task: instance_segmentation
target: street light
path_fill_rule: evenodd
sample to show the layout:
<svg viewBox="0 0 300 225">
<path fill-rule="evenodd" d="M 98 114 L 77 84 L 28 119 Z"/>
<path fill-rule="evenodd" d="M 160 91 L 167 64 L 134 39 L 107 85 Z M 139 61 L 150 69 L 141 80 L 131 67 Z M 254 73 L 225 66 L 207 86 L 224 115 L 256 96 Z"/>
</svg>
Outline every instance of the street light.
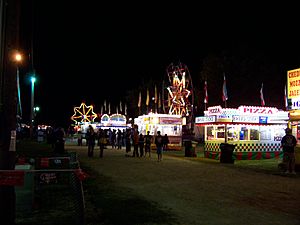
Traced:
<svg viewBox="0 0 300 225">
<path fill-rule="evenodd" d="M 31 83 L 31 104 L 30 119 L 30 138 L 34 137 L 33 136 L 33 125 L 34 109 L 34 84 L 36 80 L 36 78 L 33 74 L 33 77 L 32 75 L 30 79 Z"/>
<path fill-rule="evenodd" d="M 22 55 L 20 53 L 16 53 L 15 55 L 15 59 L 17 67 L 17 72 L 16 76 L 17 75 L 16 79 L 17 83 L 17 95 L 18 99 L 17 106 L 17 122 L 22 116 L 22 112 L 21 101 L 20 90 L 19 73 L 19 65 L 22 60 Z"/>
<path fill-rule="evenodd" d="M 40 109 L 37 105 L 35 108 L 34 106 L 34 112 L 33 119 L 34 121 L 36 117 L 38 112 L 40 111 Z"/>
<path fill-rule="evenodd" d="M 20 91 L 19 72 L 19 65 L 21 64 L 22 60 L 22 55 L 17 51 L 12 55 L 16 66 L 16 84 L 17 92 L 16 113 L 16 130 L 14 135 L 11 135 L 16 137 L 12 138 L 10 147 L 10 151 L 15 151 L 16 141 L 18 134 L 19 131 L 20 133 L 21 125 L 22 112 L 21 101 Z"/>
<path fill-rule="evenodd" d="M 35 114 L 37 111 L 38 113 L 40 109 L 37 105 L 35 108 L 34 106 L 34 110 Z"/>
</svg>

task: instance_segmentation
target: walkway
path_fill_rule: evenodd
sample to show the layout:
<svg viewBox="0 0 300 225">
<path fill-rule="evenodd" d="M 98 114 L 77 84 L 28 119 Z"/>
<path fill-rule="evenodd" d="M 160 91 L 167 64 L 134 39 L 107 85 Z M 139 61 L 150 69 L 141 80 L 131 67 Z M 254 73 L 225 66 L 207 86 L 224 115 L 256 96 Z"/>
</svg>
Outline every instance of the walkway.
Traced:
<svg viewBox="0 0 300 225">
<path fill-rule="evenodd" d="M 156 202 L 162 207 L 170 211 L 178 217 L 179 224 L 186 225 L 197 225 L 201 224 L 208 225 L 212 224 L 217 225 L 272 225 L 276 224 L 293 225 L 300 225 L 300 181 L 299 177 L 287 177 L 240 169 L 232 164 L 209 163 L 191 158 L 179 157 L 172 156 L 168 153 L 165 153 L 161 162 L 157 162 L 156 155 L 154 151 L 151 158 L 139 158 L 125 157 L 125 150 L 105 149 L 104 158 L 98 158 L 99 151 L 99 147 L 96 147 L 94 158 L 87 158 L 87 146 L 66 146 L 67 151 L 74 151 L 78 152 L 79 161 L 83 164 L 89 165 L 101 174 L 112 179 L 120 188 L 124 187 L 129 189 L 140 196 L 152 202 Z"/>
</svg>

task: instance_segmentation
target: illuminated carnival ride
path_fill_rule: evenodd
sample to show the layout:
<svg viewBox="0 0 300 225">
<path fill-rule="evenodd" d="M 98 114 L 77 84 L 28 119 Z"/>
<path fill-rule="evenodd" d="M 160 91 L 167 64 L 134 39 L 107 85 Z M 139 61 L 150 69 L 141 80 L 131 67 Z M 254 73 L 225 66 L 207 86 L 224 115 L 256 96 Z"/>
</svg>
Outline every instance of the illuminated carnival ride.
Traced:
<svg viewBox="0 0 300 225">
<path fill-rule="evenodd" d="M 190 116 L 192 111 L 193 101 L 192 80 L 188 69 L 186 65 L 181 63 L 177 65 L 170 64 L 167 69 L 167 73 L 169 82 L 167 87 L 166 87 L 168 95 L 167 100 L 165 104 L 169 114 L 172 115 L 180 115 L 184 117 Z"/>
<path fill-rule="evenodd" d="M 95 118 L 97 118 L 97 114 L 93 112 L 93 107 L 92 105 L 88 106 L 84 103 L 80 103 L 82 104 L 78 107 L 74 107 L 74 113 L 72 117 L 71 118 L 75 123 L 76 124 L 80 124 L 88 122 L 94 122 Z"/>
</svg>

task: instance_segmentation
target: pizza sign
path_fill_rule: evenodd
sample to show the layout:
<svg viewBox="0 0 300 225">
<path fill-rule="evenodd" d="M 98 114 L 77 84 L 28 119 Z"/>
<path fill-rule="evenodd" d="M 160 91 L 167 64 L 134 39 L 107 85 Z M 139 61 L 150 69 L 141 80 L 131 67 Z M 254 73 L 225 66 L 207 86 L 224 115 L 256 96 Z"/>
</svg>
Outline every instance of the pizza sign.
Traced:
<svg viewBox="0 0 300 225">
<path fill-rule="evenodd" d="M 278 109 L 277 108 L 265 107 L 257 107 L 253 106 L 249 107 L 245 106 L 241 106 L 240 108 L 239 106 L 239 111 L 243 114 L 274 114 L 278 112 Z"/>
</svg>

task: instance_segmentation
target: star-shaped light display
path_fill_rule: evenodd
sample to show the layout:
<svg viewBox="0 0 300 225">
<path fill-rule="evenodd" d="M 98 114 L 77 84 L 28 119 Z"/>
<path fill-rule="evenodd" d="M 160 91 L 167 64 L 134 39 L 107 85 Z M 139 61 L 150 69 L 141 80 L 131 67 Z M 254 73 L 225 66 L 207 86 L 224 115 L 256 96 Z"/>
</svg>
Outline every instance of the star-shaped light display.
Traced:
<svg viewBox="0 0 300 225">
<path fill-rule="evenodd" d="M 167 88 L 170 101 L 169 110 L 169 114 L 180 115 L 185 116 L 189 115 L 190 106 L 189 97 L 191 96 L 191 92 L 192 91 L 188 90 L 189 83 L 187 78 L 186 80 L 186 75 L 185 71 L 181 68 L 180 69 L 176 69 L 172 71 L 173 72 L 169 74 L 170 83 L 171 85 Z"/>
<path fill-rule="evenodd" d="M 78 107 L 74 107 L 74 115 L 70 118 L 77 123 L 92 122 L 94 122 L 94 119 L 97 118 L 97 114 L 93 112 L 93 107 L 92 105 L 88 106 L 84 103 L 80 103 L 82 104 Z"/>
</svg>

